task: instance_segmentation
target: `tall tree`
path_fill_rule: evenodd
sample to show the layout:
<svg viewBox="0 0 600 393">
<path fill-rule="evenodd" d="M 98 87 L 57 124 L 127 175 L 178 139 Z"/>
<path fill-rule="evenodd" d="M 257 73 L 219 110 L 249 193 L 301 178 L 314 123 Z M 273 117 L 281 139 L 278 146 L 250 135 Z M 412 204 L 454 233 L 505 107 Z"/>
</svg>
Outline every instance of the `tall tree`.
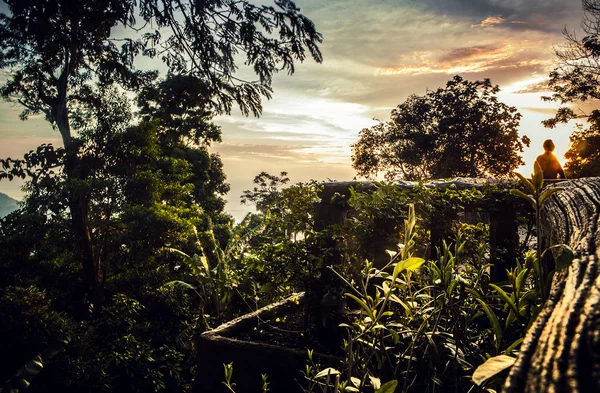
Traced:
<svg viewBox="0 0 600 393">
<path fill-rule="evenodd" d="M 311 21 L 302 15 L 291 0 L 275 0 L 275 6 L 255 6 L 244 0 L 4 0 L 11 14 L 0 14 L 0 67 L 8 71 L 10 78 L 0 89 L 1 96 L 23 105 L 22 120 L 33 114 L 42 114 L 61 133 L 64 149 L 64 171 L 71 184 L 68 197 L 73 232 L 77 241 L 83 272 L 95 302 L 100 304 L 104 301 L 101 286 L 101 261 L 93 248 L 94 236 L 88 218 L 90 195 L 76 185 L 86 180 L 87 171 L 80 154 L 82 143 L 73 131 L 71 114 L 81 105 L 94 105 L 94 90 L 116 85 L 127 90 L 137 90 L 152 83 L 156 76 L 155 72 L 141 71 L 135 68 L 134 61 L 140 55 L 162 58 L 172 73 L 190 75 L 202 80 L 206 87 L 206 96 L 214 110 L 220 113 L 228 113 L 236 102 L 244 114 L 261 112 L 261 97 L 270 97 L 273 73 L 283 70 L 292 73 L 296 62 L 304 60 L 309 53 L 318 63 L 322 58 L 317 45 L 323 40 Z M 246 56 L 246 63 L 259 78 L 255 81 L 245 81 L 236 77 L 238 53 Z M 118 38 L 113 35 L 116 29 L 122 30 Z"/>
<path fill-rule="evenodd" d="M 489 80 L 470 82 L 456 75 L 445 87 L 427 92 L 425 96 L 412 95 L 391 112 L 390 120 L 361 131 L 358 140 L 353 146 L 353 165 L 360 175 L 371 177 L 383 171 L 387 178 L 399 177 L 410 180 L 463 176 L 476 177 L 487 176 L 504 177 L 524 162 L 517 153 L 523 151 L 523 145 L 529 146 L 529 139 L 525 136 L 520 139 L 517 130 L 521 116 L 515 108 L 499 102 L 496 96 L 499 90 L 498 86 L 493 86 Z"/>
<path fill-rule="evenodd" d="M 562 31 L 566 42 L 555 50 L 558 61 L 557 67 L 550 73 L 549 87 L 554 93 L 550 96 L 542 98 L 547 101 L 558 101 L 561 105 L 554 117 L 542 122 L 546 127 L 552 128 L 561 123 L 566 123 L 574 119 L 581 119 L 587 121 L 590 125 L 587 129 L 580 123 L 570 138 L 570 146 L 565 156 L 568 160 L 565 165 L 565 171 L 568 177 L 597 176 L 600 172 L 600 111 L 597 107 L 597 103 L 600 98 L 600 0 L 582 0 L 584 16 L 581 26 L 584 32 L 583 37 L 577 37 L 576 33 L 566 29 Z M 574 102 L 585 102 L 584 106 L 573 106 Z"/>
</svg>

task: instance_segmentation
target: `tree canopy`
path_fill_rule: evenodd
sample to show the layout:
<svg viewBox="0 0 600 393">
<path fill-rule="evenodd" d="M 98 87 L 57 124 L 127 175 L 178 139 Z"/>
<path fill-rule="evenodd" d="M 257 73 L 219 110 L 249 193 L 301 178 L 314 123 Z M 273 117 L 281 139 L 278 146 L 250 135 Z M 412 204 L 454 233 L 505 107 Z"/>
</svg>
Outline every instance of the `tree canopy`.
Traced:
<svg viewBox="0 0 600 393">
<path fill-rule="evenodd" d="M 119 187 L 141 180 L 140 191 L 172 172 L 192 183 L 194 190 L 180 194 L 187 203 L 197 203 L 214 219 L 224 203 L 218 195 L 227 191 L 220 160 L 206 152 L 206 145 L 220 140 L 220 130 L 209 122 L 215 113 L 228 113 L 236 103 L 244 114 L 260 115 L 262 98 L 271 96 L 272 76 L 279 71 L 294 72 L 295 64 L 309 56 L 319 63 L 322 59 L 318 45 L 322 40 L 313 23 L 289 0 L 274 0 L 274 6 L 254 5 L 245 0 L 6 0 L 10 14 L 0 14 L 0 65 L 10 76 L 0 89 L 2 98 L 23 105 L 22 119 L 41 113 L 61 134 L 64 149 L 43 148 L 23 161 L 3 160 L 4 171 L 0 176 L 9 178 L 34 173 L 32 168 L 42 166 L 42 172 L 55 167 L 63 171 L 62 195 L 71 217 L 72 231 L 86 281 L 97 304 L 103 303 L 103 274 L 100 230 L 94 227 L 93 209 L 98 205 L 98 188 L 93 186 L 98 177 L 120 182 Z M 158 158 L 155 164 L 141 163 L 127 180 L 111 171 L 120 153 L 108 154 L 110 141 L 131 134 L 136 138 L 148 138 L 138 150 Z M 168 66 L 168 81 L 157 83 L 157 72 L 137 69 L 135 60 L 140 56 L 159 58 Z M 128 109 L 130 102 L 126 95 L 116 93 L 123 90 L 140 93 L 140 117 L 144 121 L 134 133 L 129 123 L 135 119 Z M 237 75 L 240 58 L 253 72 L 257 80 L 242 80 Z M 153 201 L 158 208 L 173 196 L 163 193 L 161 197 L 166 199 Z M 150 200 L 159 196 L 150 189 Z M 189 176 L 182 168 L 192 166 Z M 120 148 L 137 148 L 134 143 Z M 197 144 L 200 148 L 188 148 L 188 144 Z"/>
<path fill-rule="evenodd" d="M 499 102 L 496 96 L 500 89 L 488 80 L 470 82 L 456 75 L 445 87 L 427 93 L 423 96 L 413 95 L 391 112 L 390 120 L 362 130 L 359 134 L 359 139 L 353 146 L 353 166 L 360 175 L 370 177 L 382 172 L 389 178 L 400 177 L 407 180 L 453 177 L 457 176 L 480 177 L 485 176 L 504 177 L 524 162 L 518 153 L 523 151 L 523 145 L 529 146 L 529 139 L 525 136 L 520 139 L 517 130 L 521 116 L 515 108 Z"/>
<path fill-rule="evenodd" d="M 600 112 L 597 108 L 597 102 L 600 98 L 600 0 L 583 0 L 584 17 L 581 25 L 584 32 L 583 37 L 578 37 L 575 33 L 565 29 L 563 32 L 566 42 L 555 50 L 558 61 L 557 66 L 550 74 L 549 87 L 554 93 L 550 96 L 542 98 L 547 101 L 557 101 L 562 105 L 553 117 L 542 122 L 546 127 L 553 128 L 560 123 L 566 123 L 574 119 L 580 119 L 589 122 L 589 128 L 579 124 L 570 137 L 570 144 L 565 156 L 568 160 L 565 164 L 565 171 L 568 177 L 598 176 L 600 167 Z M 575 102 L 586 103 L 586 105 L 573 106 Z M 589 111 L 585 108 L 594 108 Z"/>
</svg>

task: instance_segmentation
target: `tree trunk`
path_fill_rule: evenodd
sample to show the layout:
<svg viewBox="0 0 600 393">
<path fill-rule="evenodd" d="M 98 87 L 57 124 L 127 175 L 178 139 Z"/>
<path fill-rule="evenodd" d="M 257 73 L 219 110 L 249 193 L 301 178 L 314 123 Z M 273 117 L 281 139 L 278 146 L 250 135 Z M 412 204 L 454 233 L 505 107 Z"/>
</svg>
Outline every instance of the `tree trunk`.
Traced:
<svg viewBox="0 0 600 393">
<path fill-rule="evenodd" d="M 84 278 L 92 301 L 96 306 L 101 308 L 104 303 L 104 295 L 101 283 L 101 275 L 99 255 L 95 258 L 92 239 L 92 233 L 88 221 L 88 199 L 87 192 L 83 190 L 81 182 L 85 181 L 85 171 L 78 156 L 79 148 L 76 140 L 72 139 L 66 102 L 67 80 L 67 71 L 64 71 L 59 79 L 57 104 L 53 112 L 57 127 L 61 135 L 66 154 L 65 161 L 65 173 L 70 183 L 69 188 L 68 202 L 71 213 L 71 224 L 77 250 L 81 261 Z M 68 70 L 68 61 L 64 70 Z"/>
<path fill-rule="evenodd" d="M 600 392 L 600 287 L 599 252 L 600 232 L 598 226 L 600 214 L 600 178 L 586 178 L 559 183 L 565 190 L 552 196 L 543 207 L 541 231 L 543 238 L 551 244 L 566 243 L 574 250 L 575 258 L 567 269 L 557 273 L 554 278 L 549 299 L 528 334 L 521 348 L 521 352 L 507 379 L 504 389 L 505 393 Z"/>
</svg>

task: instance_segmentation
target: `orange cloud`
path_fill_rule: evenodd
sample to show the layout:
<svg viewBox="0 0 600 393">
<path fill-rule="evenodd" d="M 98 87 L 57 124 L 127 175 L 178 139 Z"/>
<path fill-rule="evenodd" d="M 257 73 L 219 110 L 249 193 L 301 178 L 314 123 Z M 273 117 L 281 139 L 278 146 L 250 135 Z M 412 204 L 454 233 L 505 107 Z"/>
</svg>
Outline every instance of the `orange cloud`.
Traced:
<svg viewBox="0 0 600 393">
<path fill-rule="evenodd" d="M 483 20 L 481 23 L 477 24 L 471 25 L 471 28 L 476 28 L 480 27 L 483 28 L 490 27 L 495 25 L 504 23 L 507 20 L 499 15 L 495 15 L 497 16 L 490 16 Z"/>
<path fill-rule="evenodd" d="M 394 66 L 384 66 L 377 69 L 375 75 L 420 75 L 434 73 L 450 74 L 472 72 L 482 72 L 494 69 L 520 68 L 541 65 L 546 65 L 548 61 L 539 58 L 533 53 L 527 53 L 526 51 L 535 47 L 533 42 L 522 41 L 517 43 L 506 41 L 499 44 L 454 48 L 447 51 L 441 56 L 432 51 L 424 54 L 420 51 L 418 57 L 411 53 L 406 58 L 409 64 Z"/>
</svg>

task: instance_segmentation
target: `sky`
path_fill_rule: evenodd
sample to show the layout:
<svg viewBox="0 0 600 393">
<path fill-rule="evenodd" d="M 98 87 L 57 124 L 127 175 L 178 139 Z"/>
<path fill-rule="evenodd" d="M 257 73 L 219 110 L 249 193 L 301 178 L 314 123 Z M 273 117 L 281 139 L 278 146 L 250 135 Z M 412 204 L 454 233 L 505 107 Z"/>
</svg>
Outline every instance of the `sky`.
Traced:
<svg viewBox="0 0 600 393">
<path fill-rule="evenodd" d="M 222 127 L 223 143 L 211 147 L 212 151 L 220 154 L 231 188 L 226 209 L 239 221 L 252 207 L 240 205 L 239 198 L 243 190 L 252 188 L 252 178 L 262 171 L 274 174 L 287 170 L 292 182 L 310 180 L 350 180 L 357 175 L 351 165 L 351 144 L 356 141 L 360 130 L 388 119 L 391 110 L 412 94 L 422 95 L 446 84 L 456 73 L 469 80 L 488 78 L 500 87 L 499 101 L 517 107 L 521 115 L 520 135 L 527 135 L 533 143 L 522 155 L 526 165 L 519 170 L 529 175 L 536 156 L 542 152 L 542 142 L 550 137 L 556 144 L 555 154 L 564 162 L 563 154 L 568 149 L 568 137 L 574 128 L 573 123 L 549 131 L 539 123 L 552 116 L 557 105 L 539 100 L 544 93 L 538 88 L 555 64 L 554 48 L 564 42 L 562 29 L 578 30 L 583 14 L 580 0 L 297 0 L 296 4 L 325 37 L 321 49 L 325 60 L 319 65 L 309 59 L 297 66 L 294 75 L 283 73 L 274 76 L 274 97 L 263 103 L 263 113 L 259 118 L 242 116 L 239 111 L 217 117 L 214 121 Z M 0 157 L 18 157 L 42 143 L 62 144 L 59 135 L 40 117 L 23 122 L 18 119 L 20 108 L 8 103 L 0 103 Z M 0 191 L 18 199 L 22 197 L 21 183 L 4 181 L 0 181 Z"/>
</svg>

